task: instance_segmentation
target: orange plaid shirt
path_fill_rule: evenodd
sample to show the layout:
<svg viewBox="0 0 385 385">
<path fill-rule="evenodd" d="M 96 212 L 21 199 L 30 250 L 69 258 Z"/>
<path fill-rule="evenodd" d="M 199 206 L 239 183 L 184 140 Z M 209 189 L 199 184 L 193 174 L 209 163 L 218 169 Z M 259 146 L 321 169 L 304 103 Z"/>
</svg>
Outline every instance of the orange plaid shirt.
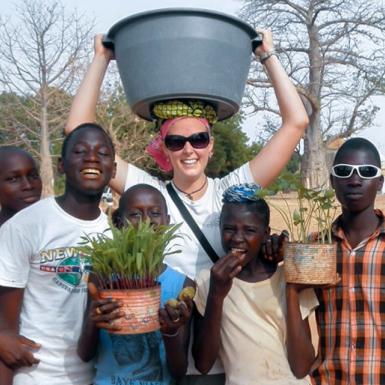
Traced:
<svg viewBox="0 0 385 385">
<path fill-rule="evenodd" d="M 385 234 L 384 215 L 380 210 L 375 211 L 380 220 L 380 225 L 370 237 L 364 240 L 352 250 L 339 224 L 339 218 L 333 223 L 333 233 L 338 245 L 337 254 L 337 270 L 341 277 L 341 281 L 336 287 L 316 290 L 320 305 L 316 311 L 320 338 L 319 353 L 320 365 L 312 373 L 312 383 L 319 385 L 378 385 L 385 384 Z"/>
</svg>

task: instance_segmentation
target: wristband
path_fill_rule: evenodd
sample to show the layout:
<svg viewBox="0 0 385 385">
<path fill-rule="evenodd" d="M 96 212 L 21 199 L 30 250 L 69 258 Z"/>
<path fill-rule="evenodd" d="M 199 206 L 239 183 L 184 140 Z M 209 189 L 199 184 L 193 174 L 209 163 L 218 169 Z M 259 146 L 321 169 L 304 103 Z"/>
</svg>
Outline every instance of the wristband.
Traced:
<svg viewBox="0 0 385 385">
<path fill-rule="evenodd" d="M 263 53 L 259 56 L 259 60 L 261 64 L 265 64 L 263 63 L 272 56 L 277 56 L 277 53 L 275 49 L 273 48 L 270 49 Z"/>
</svg>

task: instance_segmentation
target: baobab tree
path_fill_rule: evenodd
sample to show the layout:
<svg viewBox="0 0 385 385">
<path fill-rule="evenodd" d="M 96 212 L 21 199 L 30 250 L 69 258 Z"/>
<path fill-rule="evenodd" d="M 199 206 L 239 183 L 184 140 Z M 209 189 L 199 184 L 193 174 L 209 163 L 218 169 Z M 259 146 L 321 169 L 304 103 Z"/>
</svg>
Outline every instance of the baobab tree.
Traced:
<svg viewBox="0 0 385 385">
<path fill-rule="evenodd" d="M 76 12 L 68 13 L 60 2 L 48 2 L 41 0 L 24 0 L 15 5 L 15 11 L 11 20 L 6 22 L 4 18 L 0 24 L 0 90 L 7 95 L 4 99 L 11 103 L 1 106 L 6 113 L 6 125 L 0 129 L 8 132 L 14 143 L 22 143 L 33 152 L 37 151 L 40 162 L 40 170 L 43 183 L 43 196 L 52 195 L 54 177 L 51 153 L 51 143 L 63 129 L 70 105 L 70 94 L 77 81 L 82 75 L 85 60 L 90 49 L 89 45 L 92 41 L 93 22 Z"/>
<path fill-rule="evenodd" d="M 384 91 L 385 59 L 385 12 L 384 3 L 373 0 L 276 0 L 272 1 L 256 0 L 243 0 L 242 18 L 257 27 L 271 28 L 275 37 L 277 51 L 282 62 L 301 95 L 309 115 L 310 123 L 304 138 L 304 153 L 301 166 L 303 182 L 309 187 L 322 187 L 328 184 L 328 169 L 326 159 L 326 145 L 338 138 L 346 138 L 372 125 L 378 107 L 372 103 L 372 96 L 381 95 Z M 257 69 L 251 75 L 249 80 L 247 104 L 255 112 L 265 111 L 268 131 L 275 130 L 277 125 L 274 119 L 279 113 L 272 101 L 270 87 L 264 72 Z"/>
</svg>

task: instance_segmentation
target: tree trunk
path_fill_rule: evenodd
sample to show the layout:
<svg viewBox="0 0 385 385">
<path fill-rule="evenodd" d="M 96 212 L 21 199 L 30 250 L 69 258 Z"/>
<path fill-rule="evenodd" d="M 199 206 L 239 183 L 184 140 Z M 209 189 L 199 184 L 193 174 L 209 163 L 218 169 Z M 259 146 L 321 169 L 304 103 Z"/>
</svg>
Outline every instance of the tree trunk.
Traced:
<svg viewBox="0 0 385 385">
<path fill-rule="evenodd" d="M 305 134 L 304 143 L 304 153 L 301 166 L 303 184 L 308 188 L 324 188 L 328 187 L 329 183 L 328 173 L 326 159 L 326 149 L 323 141 L 321 127 L 320 100 L 322 81 L 322 61 L 318 30 L 314 23 L 314 8 L 309 8 L 307 25 L 309 37 L 309 84 L 308 88 L 309 102 L 311 106 L 310 119 L 309 126 Z"/>
<path fill-rule="evenodd" d="M 42 181 L 43 188 L 42 189 L 42 198 L 54 195 L 54 177 L 52 161 L 50 150 L 50 140 L 49 135 L 47 110 L 48 104 L 48 99 L 46 94 L 46 90 L 43 88 L 41 92 L 42 101 L 41 116 L 41 129 L 40 156 L 40 173 Z"/>
<path fill-rule="evenodd" d="M 302 158 L 301 167 L 302 180 L 306 188 L 327 188 L 329 185 L 329 173 L 326 164 L 326 151 L 322 137 L 320 126 L 320 113 L 318 112 L 312 115 L 304 140 L 304 153 Z"/>
</svg>

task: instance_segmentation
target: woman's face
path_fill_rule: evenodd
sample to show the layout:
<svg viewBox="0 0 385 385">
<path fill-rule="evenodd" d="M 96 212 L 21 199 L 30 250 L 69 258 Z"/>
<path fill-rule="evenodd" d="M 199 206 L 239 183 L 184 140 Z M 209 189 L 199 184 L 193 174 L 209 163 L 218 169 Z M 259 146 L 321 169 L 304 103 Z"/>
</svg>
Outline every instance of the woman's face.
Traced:
<svg viewBox="0 0 385 385">
<path fill-rule="evenodd" d="M 194 148 L 190 142 L 186 142 L 184 146 L 181 150 L 173 151 L 169 150 L 163 143 L 165 153 L 168 157 L 173 168 L 174 178 L 176 181 L 180 178 L 186 179 L 187 178 L 195 180 L 199 177 L 203 176 L 211 153 L 212 155 L 214 141 L 211 136 L 208 146 L 204 148 Z M 171 127 L 166 135 L 178 135 L 188 137 L 194 134 L 202 132 L 208 132 L 207 127 L 197 119 L 193 118 L 187 118 L 176 121 Z"/>
</svg>

